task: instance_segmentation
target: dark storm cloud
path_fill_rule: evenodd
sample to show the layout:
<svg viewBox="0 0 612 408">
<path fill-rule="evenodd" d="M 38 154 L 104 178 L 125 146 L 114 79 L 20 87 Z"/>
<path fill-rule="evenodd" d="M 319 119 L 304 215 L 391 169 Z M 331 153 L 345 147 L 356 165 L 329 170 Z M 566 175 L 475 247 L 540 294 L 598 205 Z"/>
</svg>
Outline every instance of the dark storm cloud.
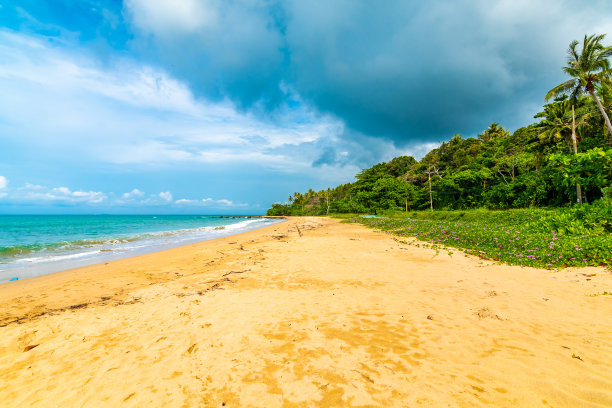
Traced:
<svg viewBox="0 0 612 408">
<path fill-rule="evenodd" d="M 124 11 L 135 27 L 136 37 L 132 46 L 150 52 L 168 69 L 189 83 L 196 94 L 217 98 L 229 97 L 244 108 L 270 112 L 284 100 L 289 89 L 320 111 L 338 116 L 353 132 L 345 132 L 348 138 L 357 133 L 384 138 L 400 146 L 416 142 L 445 140 L 454 133 L 476 134 L 494 120 L 512 128 L 527 124 L 540 104 L 546 91 L 563 79 L 561 70 L 568 42 L 589 33 L 611 29 L 612 4 L 605 1 L 576 2 L 551 1 L 530 2 L 524 1 L 363 1 L 339 0 L 331 2 L 293 1 L 236 2 L 186 1 L 194 7 L 170 21 L 143 16 L 153 8 L 171 1 L 129 0 Z M 335 153 L 328 147 L 316 163 L 337 161 Z M 188 21 L 190 14 L 202 13 L 200 20 Z"/>
</svg>

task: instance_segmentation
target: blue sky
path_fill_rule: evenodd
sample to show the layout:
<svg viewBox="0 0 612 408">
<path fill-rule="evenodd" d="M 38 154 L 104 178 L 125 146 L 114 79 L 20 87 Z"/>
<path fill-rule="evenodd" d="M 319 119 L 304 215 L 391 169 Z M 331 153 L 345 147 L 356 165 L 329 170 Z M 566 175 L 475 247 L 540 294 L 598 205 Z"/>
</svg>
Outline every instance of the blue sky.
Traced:
<svg viewBox="0 0 612 408">
<path fill-rule="evenodd" d="M 339 0 L 331 2 L 252 0 L 128 0 L 122 1 L 0 0 L 0 213 L 263 213 L 271 203 L 285 200 L 292 192 L 324 188 L 351 181 L 360 169 L 405 153 L 418 157 L 456 133 L 473 137 L 495 120 L 511 130 L 532 122 L 547 90 L 565 79 L 561 70 L 569 42 L 587 33 L 612 33 L 612 7 L 608 1 L 387 1 L 383 2 Z"/>
</svg>

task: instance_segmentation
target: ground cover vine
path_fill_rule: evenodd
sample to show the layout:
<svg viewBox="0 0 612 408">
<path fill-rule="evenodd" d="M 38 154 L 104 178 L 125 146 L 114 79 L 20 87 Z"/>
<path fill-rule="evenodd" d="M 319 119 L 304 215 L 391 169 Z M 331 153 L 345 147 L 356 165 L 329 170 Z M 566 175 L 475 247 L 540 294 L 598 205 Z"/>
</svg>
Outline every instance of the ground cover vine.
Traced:
<svg viewBox="0 0 612 408">
<path fill-rule="evenodd" d="M 358 223 L 399 236 L 408 236 L 417 238 L 421 243 L 411 243 L 415 245 L 427 245 L 436 249 L 443 247 L 458 248 L 469 254 L 475 255 L 484 259 L 503 262 L 512 265 L 521 265 L 553 269 L 574 266 L 612 266 L 612 234 L 605 229 L 572 227 L 569 231 L 578 231 L 579 233 L 568 232 L 568 228 L 561 227 L 558 231 L 545 229 L 551 224 L 546 220 L 560 217 L 558 213 L 542 210 L 480 211 L 448 211 L 433 217 L 426 213 L 412 213 L 410 217 L 373 218 L 355 217 L 347 221 Z"/>
</svg>

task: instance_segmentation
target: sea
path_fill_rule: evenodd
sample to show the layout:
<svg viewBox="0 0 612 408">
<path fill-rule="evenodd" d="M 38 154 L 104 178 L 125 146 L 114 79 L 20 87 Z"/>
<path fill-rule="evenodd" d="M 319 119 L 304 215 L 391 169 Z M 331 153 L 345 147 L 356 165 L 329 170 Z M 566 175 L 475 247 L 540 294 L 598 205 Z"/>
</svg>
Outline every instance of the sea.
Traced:
<svg viewBox="0 0 612 408">
<path fill-rule="evenodd" d="M 0 215 L 0 284 L 46 274 L 66 269 L 147 253 L 191 243 L 222 237 L 255 229 L 277 223 L 283 220 L 258 217 L 194 215 Z"/>
</svg>

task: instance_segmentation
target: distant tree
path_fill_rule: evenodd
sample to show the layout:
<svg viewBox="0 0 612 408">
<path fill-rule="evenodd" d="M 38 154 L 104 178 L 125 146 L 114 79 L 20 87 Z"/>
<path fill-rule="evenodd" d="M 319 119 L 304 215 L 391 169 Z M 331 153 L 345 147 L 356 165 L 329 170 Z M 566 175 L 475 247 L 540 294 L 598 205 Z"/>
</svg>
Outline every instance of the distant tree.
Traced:
<svg viewBox="0 0 612 408">
<path fill-rule="evenodd" d="M 506 137 L 510 135 L 508 131 L 497 123 L 493 122 L 483 133 L 478 135 L 478 139 L 482 142 L 487 142 L 496 139 Z"/>
<path fill-rule="evenodd" d="M 588 114 L 583 114 L 582 108 L 579 113 L 579 119 L 576 121 L 576 113 L 573 105 L 580 102 L 580 99 L 572 100 L 568 100 L 564 95 L 557 98 L 555 102 L 550 104 L 545 105 L 544 111 L 535 115 L 536 119 L 538 117 L 542 118 L 538 127 L 541 131 L 540 136 L 543 139 L 563 138 L 567 143 L 570 153 L 578 154 L 576 130 L 576 127 L 585 123 Z M 582 204 L 582 190 L 580 184 L 576 184 L 577 198 L 578 202 Z"/>
<path fill-rule="evenodd" d="M 294 192 L 293 197 L 289 197 L 292 198 L 294 203 L 300 206 L 300 210 L 303 216 L 305 200 L 305 198 L 302 194 L 298 192 Z"/>
<path fill-rule="evenodd" d="M 289 206 L 278 203 L 274 203 L 271 208 L 267 210 L 266 215 L 269 216 L 276 216 L 289 215 L 290 213 Z"/>
<path fill-rule="evenodd" d="M 399 156 L 386 163 L 386 173 L 393 177 L 399 177 L 405 175 L 409 168 L 417 162 L 412 156 Z"/>
<path fill-rule="evenodd" d="M 585 185 L 592 190 L 599 190 L 599 193 L 595 192 L 598 195 L 605 195 L 610 186 L 612 179 L 612 148 L 606 151 L 601 148 L 597 147 L 576 155 L 569 155 L 553 154 L 549 156 L 549 162 L 560 170 L 559 183 L 568 185 L 573 184 Z"/>
<path fill-rule="evenodd" d="M 373 186 L 371 198 L 373 202 L 372 207 L 380 209 L 394 209 L 403 206 L 405 200 L 409 193 L 408 188 L 406 183 L 395 178 L 385 177 L 376 181 Z"/>
<path fill-rule="evenodd" d="M 564 96 L 561 96 L 551 103 L 544 106 L 544 111 L 539 113 L 533 117 L 540 118 L 540 122 L 537 126 L 540 140 L 550 143 L 558 139 L 564 140 L 570 152 L 572 151 L 572 108 L 571 101 Z"/>
<path fill-rule="evenodd" d="M 482 180 L 483 184 L 483 194 L 486 193 L 487 181 L 492 179 L 493 177 L 493 173 L 490 169 L 486 167 L 481 167 L 477 173 L 479 179 Z"/>
<path fill-rule="evenodd" d="M 578 50 L 579 41 L 575 40 L 570 43 L 568 50 L 567 66 L 563 67 L 562 70 L 573 78 L 553 88 L 546 94 L 545 99 L 548 100 L 556 96 L 569 93 L 575 100 L 581 93 L 588 93 L 597 105 L 600 112 L 604 119 L 610 134 L 612 134 L 612 125 L 608 116 L 602 104 L 595 91 L 597 85 L 610 82 L 610 63 L 608 58 L 612 55 L 612 47 L 603 46 L 601 42 L 604 38 L 606 34 L 598 35 L 585 36 L 583 42 L 581 51 Z"/>
</svg>

